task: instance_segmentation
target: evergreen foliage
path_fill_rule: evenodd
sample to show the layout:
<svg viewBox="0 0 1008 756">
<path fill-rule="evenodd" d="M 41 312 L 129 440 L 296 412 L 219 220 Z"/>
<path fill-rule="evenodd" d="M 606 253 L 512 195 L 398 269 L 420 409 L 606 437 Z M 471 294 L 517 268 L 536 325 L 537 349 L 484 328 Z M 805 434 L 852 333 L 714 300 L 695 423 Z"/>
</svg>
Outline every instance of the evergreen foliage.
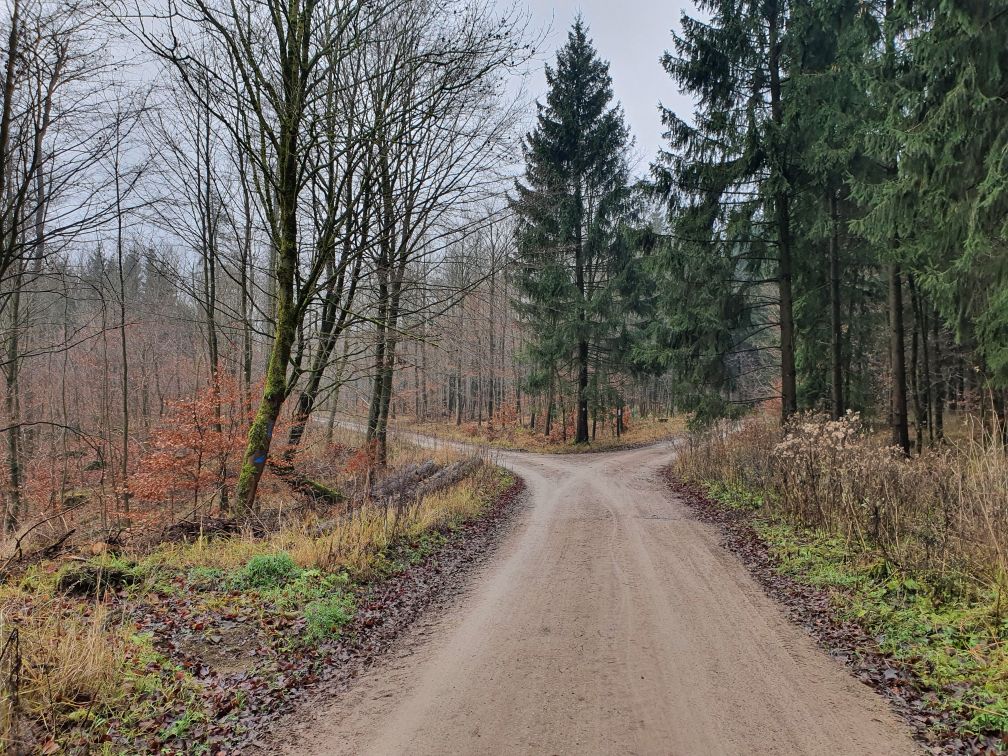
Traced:
<svg viewBox="0 0 1008 756">
<path fill-rule="evenodd" d="M 627 225 L 632 199 L 626 155 L 630 139 L 620 106 L 614 103 L 608 64 L 600 59 L 580 18 L 570 30 L 567 43 L 558 53 L 555 67 L 545 68 L 549 90 L 545 103 L 539 103 L 536 127 L 524 140 L 525 178 L 516 182 L 512 206 L 518 218 L 515 305 L 528 327 L 532 389 L 553 386 L 569 368 L 573 369 L 577 401 L 576 443 L 588 442 L 588 406 L 593 397 L 598 401 L 608 368 L 621 364 L 627 340 L 635 277 L 635 251 Z"/>
<path fill-rule="evenodd" d="M 785 116 L 781 85 L 785 6 L 781 3 L 741 3 L 734 0 L 708 0 L 699 6 L 709 21 L 683 16 L 681 33 L 673 36 L 674 52 L 665 54 L 662 64 L 679 87 L 693 96 L 697 106 L 690 120 L 663 107 L 662 116 L 670 144 L 652 167 L 654 193 L 667 206 L 672 227 L 662 266 L 663 283 L 670 291 L 664 319 L 652 325 L 653 349 L 669 346 L 665 362 L 696 389 L 692 405 L 714 414 L 725 412 L 741 365 L 731 357 L 746 349 L 752 355 L 779 348 L 784 417 L 794 411 L 794 352 L 788 333 L 792 329 L 791 276 L 793 151 L 797 138 Z M 776 284 L 779 319 L 772 325 L 765 308 L 750 306 L 754 300 L 765 300 Z M 779 324 L 782 337 L 778 344 L 769 343 L 765 335 Z"/>
<path fill-rule="evenodd" d="M 753 2 L 707 0 L 699 5 L 703 20 L 685 15 L 663 63 L 672 80 L 696 102 L 691 119 L 663 109 L 669 147 L 653 163 L 651 189 L 667 212 L 668 234 L 655 270 L 664 292 L 637 358 L 654 369 L 671 371 L 682 380 L 688 402 L 702 417 L 730 414 L 740 393 L 746 403 L 763 398 L 745 378 L 754 373 L 768 386 L 768 367 L 781 368 L 777 382 L 784 420 L 797 406 L 831 410 L 835 417 L 850 409 L 888 413 L 894 441 L 908 450 L 907 407 L 912 405 L 918 445 L 942 437 L 942 408 L 953 390 L 960 401 L 984 403 L 1004 419 L 1008 396 L 1008 110 L 1008 3 L 825 0 Z"/>
</svg>

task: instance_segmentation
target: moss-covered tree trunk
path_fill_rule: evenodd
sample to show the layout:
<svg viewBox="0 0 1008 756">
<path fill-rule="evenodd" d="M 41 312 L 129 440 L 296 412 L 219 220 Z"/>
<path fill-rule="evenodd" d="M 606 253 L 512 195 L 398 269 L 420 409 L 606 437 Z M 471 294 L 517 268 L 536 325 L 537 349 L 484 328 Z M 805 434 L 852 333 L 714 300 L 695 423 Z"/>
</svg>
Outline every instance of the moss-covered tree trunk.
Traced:
<svg viewBox="0 0 1008 756">
<path fill-rule="evenodd" d="M 236 514 L 244 515 L 255 510 L 258 485 L 266 464 L 275 427 L 287 394 L 287 369 L 296 333 L 296 315 L 292 300 L 294 269 L 296 258 L 295 248 L 292 243 L 289 249 L 278 249 L 277 279 L 278 283 L 274 335 L 267 367 L 263 392 L 255 417 L 249 429 L 243 463 L 236 489 Z"/>
<path fill-rule="evenodd" d="M 304 111 L 304 92 L 298 35 L 290 34 L 287 43 L 288 47 L 281 63 L 287 109 L 281 116 L 277 154 L 276 195 L 276 222 L 273 228 L 273 244 L 275 255 L 274 333 L 264 380 L 263 392 L 257 411 L 249 429 L 244 457 L 236 488 L 236 516 L 243 516 L 255 510 L 257 489 L 266 464 L 276 423 L 288 393 L 287 373 L 298 324 L 298 311 L 294 301 L 295 277 L 298 260 L 297 212 L 299 183 L 298 168 L 298 136 Z M 293 5 L 292 26 L 299 15 Z"/>
</svg>

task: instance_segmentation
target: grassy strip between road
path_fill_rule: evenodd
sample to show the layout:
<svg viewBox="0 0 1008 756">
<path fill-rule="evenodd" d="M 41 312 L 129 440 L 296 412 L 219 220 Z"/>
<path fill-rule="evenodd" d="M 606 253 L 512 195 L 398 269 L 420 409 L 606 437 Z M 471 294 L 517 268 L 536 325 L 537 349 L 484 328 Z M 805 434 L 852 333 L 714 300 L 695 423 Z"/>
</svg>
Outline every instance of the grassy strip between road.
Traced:
<svg viewBox="0 0 1008 756">
<path fill-rule="evenodd" d="M 902 572 L 877 549 L 864 548 L 820 530 L 794 525 L 772 511 L 772 493 L 736 483 L 703 480 L 702 487 L 710 498 L 723 507 L 749 514 L 747 521 L 768 549 L 777 571 L 801 583 L 826 589 L 839 620 L 856 622 L 877 645 L 882 654 L 913 674 L 926 692 L 922 704 L 955 714 L 958 732 L 935 732 L 936 739 L 970 751 L 979 742 L 985 747 L 1008 747 L 1008 620 L 1000 591 L 978 588 L 966 589 L 964 581 L 935 581 L 925 575 Z M 898 685 L 896 670 L 883 670 L 883 679 Z M 935 717 L 928 724 L 939 730 L 947 726 L 947 720 Z M 981 736 L 983 741 L 968 741 L 970 736 Z"/>
<path fill-rule="evenodd" d="M 225 753 L 253 723 L 254 717 L 322 675 L 349 624 L 358 629 L 384 620 L 370 590 L 440 551 L 516 482 L 511 474 L 486 466 L 462 483 L 399 508 L 367 504 L 321 531 L 309 523 L 259 539 L 239 536 L 163 546 L 144 556 L 100 555 L 85 561 L 40 564 L 0 589 L 2 638 L 17 627 L 16 648 L 5 649 L 4 665 L 16 665 L 17 691 L 4 691 L 0 713 L 10 752 Z"/>
</svg>

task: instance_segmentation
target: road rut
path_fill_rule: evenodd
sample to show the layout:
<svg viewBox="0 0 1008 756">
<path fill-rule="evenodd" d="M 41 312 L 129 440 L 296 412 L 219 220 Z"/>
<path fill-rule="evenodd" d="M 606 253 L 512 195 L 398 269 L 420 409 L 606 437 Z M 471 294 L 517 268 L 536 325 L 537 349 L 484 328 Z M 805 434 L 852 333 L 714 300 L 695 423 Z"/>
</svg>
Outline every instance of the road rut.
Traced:
<svg viewBox="0 0 1008 756">
<path fill-rule="evenodd" d="M 320 709 L 294 734 L 289 754 L 905 754 L 917 752 L 909 734 L 878 695 L 852 678 L 840 663 L 830 658 L 767 597 L 735 558 L 718 545 L 716 529 L 693 519 L 685 505 L 667 490 L 658 473 L 673 453 L 668 445 L 585 456 L 502 453 L 500 462 L 524 477 L 530 493 L 517 525 L 453 605 L 410 631 L 393 654 L 370 670 L 346 695 Z"/>
</svg>

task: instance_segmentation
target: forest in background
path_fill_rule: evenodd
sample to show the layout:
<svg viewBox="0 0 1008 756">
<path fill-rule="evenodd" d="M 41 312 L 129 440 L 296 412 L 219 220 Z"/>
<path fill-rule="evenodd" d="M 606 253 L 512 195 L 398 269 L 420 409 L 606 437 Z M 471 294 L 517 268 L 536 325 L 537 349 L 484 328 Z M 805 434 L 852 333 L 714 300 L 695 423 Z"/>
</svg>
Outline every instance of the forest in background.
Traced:
<svg viewBox="0 0 1008 756">
<path fill-rule="evenodd" d="M 512 425 L 583 444 L 600 428 L 616 436 L 631 415 L 688 412 L 699 423 L 779 400 L 782 420 L 801 408 L 873 418 L 906 453 L 942 441 L 948 412 L 973 413 L 1004 428 L 1006 372 L 1004 17 L 997 4 L 704 2 L 697 17 L 686 14 L 663 63 L 674 83 L 696 101 L 694 114 L 663 113 L 669 142 L 643 181 L 633 177 L 628 157 L 632 142 L 604 63 L 579 20 L 547 74 L 548 91 L 529 132 L 516 86 L 535 54 L 533 34 L 516 8 L 458 1 L 252 3 L 247 8 L 194 0 L 171 7 L 12 1 L 7 21 L 2 118 L 2 277 L 6 533 L 88 501 L 99 501 L 107 523 L 169 499 L 239 513 L 253 511 L 264 470 L 271 485 L 325 489 L 290 467 L 308 436 L 323 445 L 344 414 L 362 419 L 375 462 L 384 461 L 389 417 Z"/>
<path fill-rule="evenodd" d="M 431 454 L 395 430 L 533 451 L 591 451 L 660 441 L 691 425 L 671 467 L 681 496 L 717 500 L 736 518 L 760 517 L 746 539 L 763 539 L 784 567 L 845 593 L 853 616 L 933 692 L 941 718 L 925 726 L 934 742 L 995 743 L 1007 728 L 1006 652 L 1008 318 L 1008 4 L 999 1 L 703 0 L 683 18 L 660 65 L 695 105 L 691 114 L 662 109 L 666 147 L 640 167 L 605 57 L 580 18 L 545 67 L 547 90 L 533 107 L 523 91 L 542 42 L 520 7 L 482 0 L 213 0 L 66 2 L 8 0 L 0 29 L 0 292 L 4 529 L 0 723 L 6 743 L 89 749 L 101 740 L 133 753 L 243 743 L 257 732 L 246 720 L 303 690 L 344 646 L 343 626 L 362 633 L 376 623 L 368 594 L 447 548 L 476 549 L 519 482 L 446 446 Z M 250 647 L 259 657 L 238 671 L 228 665 Z"/>
</svg>

